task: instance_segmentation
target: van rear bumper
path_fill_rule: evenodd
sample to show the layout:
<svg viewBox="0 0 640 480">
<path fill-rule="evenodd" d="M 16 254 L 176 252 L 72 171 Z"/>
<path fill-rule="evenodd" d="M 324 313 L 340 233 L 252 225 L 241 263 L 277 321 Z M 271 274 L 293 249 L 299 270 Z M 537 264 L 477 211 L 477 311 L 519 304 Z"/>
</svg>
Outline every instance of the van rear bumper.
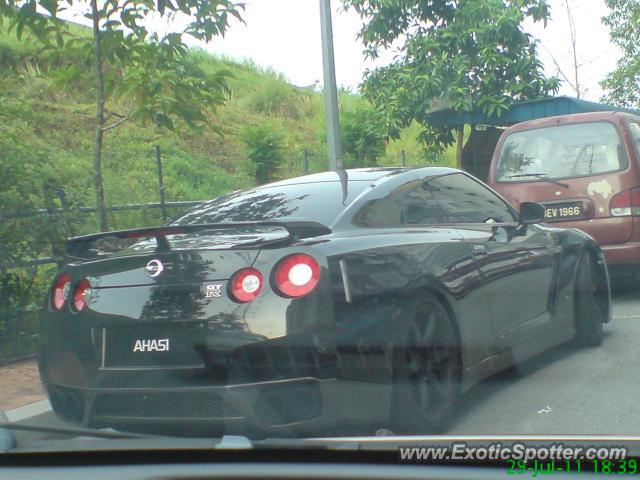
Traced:
<svg viewBox="0 0 640 480">
<path fill-rule="evenodd" d="M 625 242 L 627 243 L 608 245 L 601 245 L 606 261 L 608 265 L 627 265 L 634 264 L 640 266 L 640 242 Z"/>
</svg>

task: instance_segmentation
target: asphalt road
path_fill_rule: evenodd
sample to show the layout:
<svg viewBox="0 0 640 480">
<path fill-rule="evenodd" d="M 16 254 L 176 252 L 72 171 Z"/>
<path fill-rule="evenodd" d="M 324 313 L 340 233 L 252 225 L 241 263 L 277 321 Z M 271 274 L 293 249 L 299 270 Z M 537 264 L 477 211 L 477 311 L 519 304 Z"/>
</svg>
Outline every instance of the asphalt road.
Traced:
<svg viewBox="0 0 640 480">
<path fill-rule="evenodd" d="M 640 416 L 636 411 L 640 394 L 640 294 L 626 295 L 616 294 L 614 298 L 613 321 L 605 327 L 605 338 L 602 346 L 595 348 L 585 348 L 570 344 L 563 345 L 485 381 L 470 390 L 461 400 L 458 412 L 448 433 L 464 435 L 509 434 L 607 434 L 640 435 Z M 19 423 L 65 427 L 50 411 L 21 421 Z M 46 434 L 18 433 L 18 439 L 23 446 L 31 442 L 40 442 L 48 438 L 61 438 L 56 435 Z"/>
<path fill-rule="evenodd" d="M 602 346 L 595 348 L 586 348 L 571 344 L 562 345 L 476 386 L 463 399 L 458 417 L 449 434 L 603 434 L 640 435 L 640 416 L 636 410 L 640 396 L 640 382 L 637 377 L 640 370 L 640 293 L 629 295 L 614 295 L 613 320 L 605 328 L 605 336 Z"/>
</svg>

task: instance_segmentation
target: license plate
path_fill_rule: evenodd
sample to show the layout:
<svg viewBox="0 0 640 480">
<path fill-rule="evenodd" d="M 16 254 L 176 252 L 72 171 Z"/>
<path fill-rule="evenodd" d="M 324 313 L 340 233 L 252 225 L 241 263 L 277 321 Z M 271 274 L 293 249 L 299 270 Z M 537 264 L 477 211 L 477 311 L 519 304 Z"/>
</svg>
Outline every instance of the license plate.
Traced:
<svg viewBox="0 0 640 480">
<path fill-rule="evenodd" d="M 159 367 L 197 365 L 203 363 L 194 347 L 194 334 L 189 335 L 172 328 L 159 329 L 131 327 L 118 327 L 103 329 L 103 353 L 102 364 L 103 368 L 137 367 Z"/>
<path fill-rule="evenodd" d="M 584 207 L 582 202 L 565 202 L 563 203 L 549 204 L 545 206 L 545 219 L 548 221 L 571 220 L 584 218 Z"/>
</svg>

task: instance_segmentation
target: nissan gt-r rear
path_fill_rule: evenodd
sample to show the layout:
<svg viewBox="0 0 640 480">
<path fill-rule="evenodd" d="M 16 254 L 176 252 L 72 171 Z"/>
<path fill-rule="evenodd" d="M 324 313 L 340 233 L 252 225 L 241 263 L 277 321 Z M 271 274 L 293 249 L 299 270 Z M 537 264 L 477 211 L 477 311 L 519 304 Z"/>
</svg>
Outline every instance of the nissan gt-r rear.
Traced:
<svg viewBox="0 0 640 480">
<path fill-rule="evenodd" d="M 481 182 L 458 170 L 437 167 L 418 169 L 374 169 L 322 173 L 233 193 L 201 205 L 163 226 L 94 234 L 67 241 L 68 262 L 53 283 L 42 328 L 39 362 L 42 379 L 54 410 L 62 418 L 85 425 L 209 435 L 224 431 L 296 435 L 311 433 L 327 435 L 390 425 L 395 431 L 423 433 L 443 428 L 454 410 L 457 394 L 496 372 L 574 338 L 591 347 L 600 344 L 611 314 L 608 275 L 602 251 L 591 237 L 579 231 L 539 225 L 545 216 L 543 206 L 524 202 L 519 213 Z"/>
</svg>

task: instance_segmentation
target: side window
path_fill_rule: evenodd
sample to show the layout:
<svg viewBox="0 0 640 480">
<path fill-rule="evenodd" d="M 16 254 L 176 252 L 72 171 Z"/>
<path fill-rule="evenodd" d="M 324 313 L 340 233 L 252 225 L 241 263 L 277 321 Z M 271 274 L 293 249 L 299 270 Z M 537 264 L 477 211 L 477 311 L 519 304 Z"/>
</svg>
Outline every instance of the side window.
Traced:
<svg viewBox="0 0 640 480">
<path fill-rule="evenodd" d="M 453 223 L 509 223 L 517 221 L 512 211 L 506 203 L 485 186 L 463 174 L 451 174 L 433 179 L 428 182 L 432 189 L 437 200 Z"/>
<path fill-rule="evenodd" d="M 640 124 L 636 122 L 629 122 L 628 124 L 629 130 L 634 141 L 634 142 L 638 156 L 640 157 Z"/>
<path fill-rule="evenodd" d="M 403 185 L 395 189 L 383 198 L 373 200 L 365 205 L 356 217 L 356 222 L 372 227 L 388 227 L 402 225 L 431 225 L 447 223 L 448 219 L 443 209 L 435 198 L 431 189 L 423 180 L 417 180 Z"/>
<path fill-rule="evenodd" d="M 402 203 L 402 224 L 409 225 L 430 225 L 447 223 L 449 221 L 443 209 L 436 199 L 428 184 L 422 181 L 418 187 L 408 192 L 404 197 Z"/>
</svg>

